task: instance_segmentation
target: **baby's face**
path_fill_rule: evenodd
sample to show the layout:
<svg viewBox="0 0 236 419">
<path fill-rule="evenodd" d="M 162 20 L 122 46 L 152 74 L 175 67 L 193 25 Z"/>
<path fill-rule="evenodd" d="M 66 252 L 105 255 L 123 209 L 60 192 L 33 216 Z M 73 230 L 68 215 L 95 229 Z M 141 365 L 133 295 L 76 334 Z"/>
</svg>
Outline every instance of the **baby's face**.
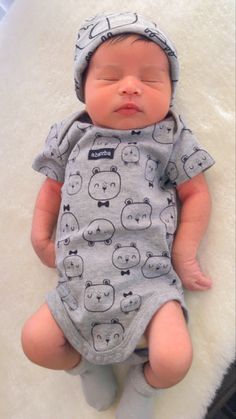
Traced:
<svg viewBox="0 0 236 419">
<path fill-rule="evenodd" d="M 133 35 L 127 38 L 113 42 L 108 41 L 103 44 L 96 50 L 91 59 L 85 83 L 85 95 L 86 109 L 94 125 L 115 129 L 129 129 L 142 128 L 146 126 L 151 125 L 164 119 L 168 112 L 171 98 L 171 83 L 169 73 L 169 65 L 167 57 L 161 48 L 155 43 L 142 40 L 137 40 L 137 36 Z"/>
</svg>

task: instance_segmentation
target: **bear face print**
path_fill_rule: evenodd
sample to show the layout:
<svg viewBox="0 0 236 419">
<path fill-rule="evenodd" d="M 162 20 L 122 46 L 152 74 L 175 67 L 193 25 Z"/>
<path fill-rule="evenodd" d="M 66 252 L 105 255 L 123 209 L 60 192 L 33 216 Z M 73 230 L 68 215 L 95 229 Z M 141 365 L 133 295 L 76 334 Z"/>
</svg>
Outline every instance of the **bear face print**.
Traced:
<svg viewBox="0 0 236 419">
<path fill-rule="evenodd" d="M 177 216 L 176 207 L 173 205 L 169 205 L 161 211 L 160 215 L 160 219 L 165 225 L 167 234 L 169 235 L 173 235 L 175 232 L 177 225 Z"/>
<path fill-rule="evenodd" d="M 175 163 L 170 161 L 167 166 L 165 172 L 165 176 L 166 174 L 167 179 L 171 181 L 171 183 L 175 184 L 175 182 L 178 177 L 178 171 L 177 167 Z"/>
<path fill-rule="evenodd" d="M 96 351 L 106 351 L 112 349 L 116 347 L 121 343 L 124 338 L 124 326 L 120 323 L 118 319 L 114 319 L 109 323 L 96 323 L 92 324 L 92 335 L 94 347 Z"/>
<path fill-rule="evenodd" d="M 202 172 L 214 164 L 214 161 L 210 155 L 204 150 L 195 148 L 193 153 L 189 156 L 183 156 L 181 160 L 184 164 L 183 168 L 187 176 L 190 178 Z"/>
<path fill-rule="evenodd" d="M 174 125 L 174 121 L 169 120 L 167 120 L 162 123 L 156 124 L 155 123 L 154 130 L 152 136 L 153 140 L 161 144 L 172 144 L 173 142 L 173 135 Z"/>
<path fill-rule="evenodd" d="M 64 259 L 63 263 L 66 277 L 69 279 L 67 280 L 76 279 L 81 279 L 83 274 L 84 266 L 83 260 L 78 254 L 77 256 L 77 251 L 70 251 L 68 256 Z"/>
<path fill-rule="evenodd" d="M 140 309 L 141 303 L 141 296 L 137 295 L 138 294 L 133 294 L 133 292 L 129 292 L 129 293 L 123 293 L 124 299 L 122 299 L 120 305 L 122 313 L 123 312 L 126 314 L 131 313 L 129 312 L 137 311 Z"/>
<path fill-rule="evenodd" d="M 61 240 L 57 241 L 57 248 L 61 248 L 66 246 L 67 247 L 68 247 L 70 243 L 70 239 L 68 236 L 68 238 Z"/>
<path fill-rule="evenodd" d="M 60 232 L 62 237 L 68 236 L 79 231 L 79 224 L 74 214 L 69 210 L 69 205 L 68 208 L 68 212 L 64 212 L 61 216 L 60 221 Z"/>
<path fill-rule="evenodd" d="M 109 220 L 103 219 L 94 219 L 88 226 L 85 230 L 83 234 L 83 238 L 87 241 L 88 241 L 89 246 L 93 246 L 96 242 L 103 242 L 107 245 L 111 244 L 112 240 L 111 240 L 114 234 L 115 230 L 114 226 Z"/>
<path fill-rule="evenodd" d="M 67 181 L 66 191 L 68 195 L 73 195 L 77 194 L 80 190 L 82 186 L 82 177 L 81 177 L 79 172 L 77 170 L 77 172 L 69 174 L 69 177 Z"/>
<path fill-rule="evenodd" d="M 89 152 L 88 157 L 89 160 L 109 159 L 113 159 L 114 157 L 115 150 L 116 150 L 121 141 L 119 137 L 115 136 L 105 136 L 101 134 L 97 133 L 94 140 L 92 148 Z"/>
<path fill-rule="evenodd" d="M 140 152 L 137 146 L 130 144 L 131 145 L 127 145 L 122 151 L 122 153 L 121 157 L 125 165 L 132 164 L 138 165 L 140 158 Z"/>
<path fill-rule="evenodd" d="M 127 199 L 125 202 L 125 206 L 122 211 L 121 216 L 121 222 L 124 228 L 128 230 L 143 230 L 148 229 L 151 225 L 152 221 L 151 220 L 152 208 L 147 197 L 141 202 L 135 202 L 131 199 Z"/>
<path fill-rule="evenodd" d="M 147 252 L 147 258 L 144 264 L 141 269 L 144 276 L 144 277 L 149 279 L 156 278 L 163 276 L 169 273 L 171 269 L 171 265 L 170 258 L 168 254 L 164 252 L 162 255 L 154 255 L 150 252 Z"/>
<path fill-rule="evenodd" d="M 116 244 L 115 249 L 113 253 L 112 258 L 113 265 L 117 268 L 121 270 L 121 275 L 130 275 L 130 268 L 132 268 L 138 265 L 140 261 L 140 254 L 138 249 L 137 248 L 135 243 L 131 243 L 130 246 L 121 246 L 120 244 Z"/>
<path fill-rule="evenodd" d="M 104 279 L 103 284 L 94 284 L 90 281 L 86 281 L 86 287 L 84 297 L 84 304 L 86 309 L 91 312 L 104 312 L 110 309 L 114 303 L 115 295 L 115 291 L 114 287 L 110 285 L 110 281 L 108 279 Z"/>
<path fill-rule="evenodd" d="M 112 165 L 110 171 L 102 171 L 98 168 L 93 168 L 93 175 L 90 180 L 89 184 L 88 189 L 89 194 L 93 199 L 98 200 L 98 208 L 104 205 L 108 207 L 110 205 L 109 200 L 113 199 L 120 193 L 121 185 L 121 180 L 120 176 L 117 172 L 117 168 Z"/>
<path fill-rule="evenodd" d="M 158 161 L 156 161 L 152 159 L 152 158 L 148 156 L 148 159 L 146 163 L 145 170 L 145 178 L 149 183 L 149 187 L 153 187 L 154 183 L 154 180 L 157 174 L 158 170 L 158 165 L 161 163 Z"/>
</svg>

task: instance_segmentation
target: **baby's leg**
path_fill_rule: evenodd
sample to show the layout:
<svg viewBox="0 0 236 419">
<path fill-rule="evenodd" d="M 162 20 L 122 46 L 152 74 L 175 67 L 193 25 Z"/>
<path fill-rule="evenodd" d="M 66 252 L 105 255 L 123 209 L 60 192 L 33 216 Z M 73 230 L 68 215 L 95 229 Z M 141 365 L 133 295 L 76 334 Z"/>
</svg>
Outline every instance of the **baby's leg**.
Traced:
<svg viewBox="0 0 236 419">
<path fill-rule="evenodd" d="M 116 419 L 122 419 L 128 417 L 131 419 L 153 419 L 153 398 L 157 393 L 157 389 L 170 387 L 179 382 L 186 374 L 191 364 L 192 358 L 192 347 L 191 342 L 181 307 L 179 303 L 175 301 L 171 301 L 162 306 L 153 317 L 146 331 L 146 335 L 149 349 L 149 362 L 131 369 L 127 377 L 123 394 L 116 413 Z"/>
<path fill-rule="evenodd" d="M 64 336 L 62 331 L 57 324 L 52 315 L 46 303 L 25 323 L 22 332 L 22 343 L 23 349 L 27 357 L 33 362 L 41 366 L 53 369 L 65 370 L 72 375 L 80 375 L 84 394 L 88 404 L 98 410 L 106 410 L 113 402 L 116 396 L 117 386 L 116 380 L 111 366 L 104 366 L 94 365 L 81 358 L 80 354 L 71 346 Z"/>
<path fill-rule="evenodd" d="M 192 361 L 192 346 L 190 337 L 181 306 L 177 301 L 170 301 L 163 306 L 153 317 L 146 331 L 146 336 L 148 341 L 149 353 L 149 363 L 145 364 L 144 373 L 146 380 L 152 387 L 159 388 L 167 388 L 176 384 L 184 378 L 190 368 Z"/>
<path fill-rule="evenodd" d="M 67 370 L 72 368 L 78 364 L 81 358 L 79 353 L 71 346 L 64 336 L 62 331 L 57 324 L 52 315 L 46 303 L 40 307 L 40 308 L 35 314 L 26 321 L 22 331 L 22 346 L 26 356 L 33 362 L 44 367 L 57 370 Z"/>
</svg>

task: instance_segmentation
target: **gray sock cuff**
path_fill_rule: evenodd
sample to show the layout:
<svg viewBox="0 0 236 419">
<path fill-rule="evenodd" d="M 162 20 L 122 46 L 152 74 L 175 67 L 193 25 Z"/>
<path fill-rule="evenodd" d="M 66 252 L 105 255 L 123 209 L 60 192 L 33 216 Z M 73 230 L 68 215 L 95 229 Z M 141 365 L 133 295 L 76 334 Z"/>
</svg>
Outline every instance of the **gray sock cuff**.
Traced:
<svg viewBox="0 0 236 419">
<path fill-rule="evenodd" d="M 142 395 L 146 397 L 152 397 L 156 395 L 157 391 L 159 391 L 159 389 L 157 389 L 148 384 L 145 378 L 144 373 L 144 364 L 142 364 L 137 366 L 131 370 L 128 377 L 136 391 Z"/>
<path fill-rule="evenodd" d="M 93 365 L 88 362 L 85 358 L 82 358 L 79 364 L 77 365 L 73 368 L 69 370 L 66 370 L 67 373 L 71 375 L 81 375 L 86 372 L 88 372 L 91 368 L 92 370 Z"/>
</svg>

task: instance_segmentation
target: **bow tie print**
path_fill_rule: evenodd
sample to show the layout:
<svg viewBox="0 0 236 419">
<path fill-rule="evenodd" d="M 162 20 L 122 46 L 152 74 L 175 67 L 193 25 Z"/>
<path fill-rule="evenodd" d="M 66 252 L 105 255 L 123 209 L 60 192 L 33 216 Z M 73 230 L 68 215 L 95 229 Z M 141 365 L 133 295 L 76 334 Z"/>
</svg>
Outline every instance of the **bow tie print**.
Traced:
<svg viewBox="0 0 236 419">
<path fill-rule="evenodd" d="M 128 271 L 121 271 L 121 275 L 123 276 L 124 275 L 130 275 L 130 270 L 126 270 Z"/>
<path fill-rule="evenodd" d="M 100 201 L 99 200 L 98 205 L 99 208 L 103 206 L 108 207 L 109 207 L 109 201 L 103 201 L 105 202 Z"/>
</svg>

